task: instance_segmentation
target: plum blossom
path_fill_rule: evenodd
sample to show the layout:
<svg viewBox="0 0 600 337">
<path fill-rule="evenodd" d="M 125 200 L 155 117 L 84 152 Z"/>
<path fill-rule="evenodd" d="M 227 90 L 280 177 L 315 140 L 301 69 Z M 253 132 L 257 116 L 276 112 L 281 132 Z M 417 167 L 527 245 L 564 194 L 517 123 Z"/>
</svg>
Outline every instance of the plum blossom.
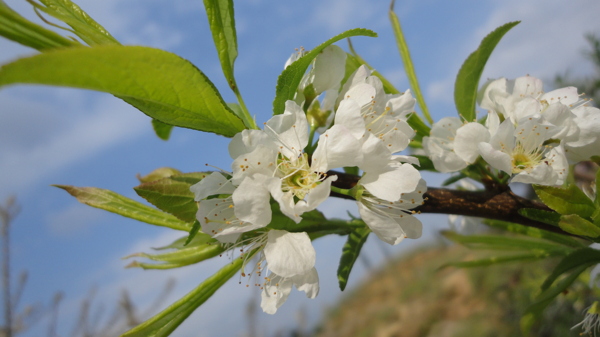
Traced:
<svg viewBox="0 0 600 337">
<path fill-rule="evenodd" d="M 427 188 L 424 180 L 420 179 L 417 186 L 413 192 L 407 193 L 402 193 L 400 199 L 393 202 L 377 198 L 367 191 L 364 191 L 357 200 L 359 213 L 369 228 L 383 241 L 390 244 L 395 245 L 399 243 L 405 238 L 415 239 L 420 237 L 422 233 L 422 223 L 412 215 L 411 209 L 415 208 L 423 203 L 423 195 Z"/>
<path fill-rule="evenodd" d="M 554 132 L 554 126 L 546 122 L 541 116 L 524 119 L 516 126 L 508 119 L 501 123 L 497 131 L 491 138 L 489 142 L 479 142 L 478 147 L 479 151 L 484 160 L 494 168 L 505 172 L 510 175 L 514 175 L 511 182 L 517 182 L 546 185 L 561 185 L 568 174 L 568 165 L 563 146 L 559 144 L 553 147 L 545 144 Z"/>
<path fill-rule="evenodd" d="M 264 247 L 264 258 L 267 263 L 269 274 L 265 277 L 265 281 L 262 286 L 263 287 L 261 307 L 265 313 L 274 314 L 277 310 L 287 299 L 294 285 L 298 290 L 305 292 L 308 298 L 314 298 L 318 295 L 319 289 L 319 281 L 317 272 L 315 268 L 316 254 L 309 237 L 306 233 L 291 233 L 281 230 L 270 230 L 267 235 L 267 241 Z"/>
<path fill-rule="evenodd" d="M 270 195 L 278 202 L 283 213 L 298 223 L 301 219 L 300 215 L 315 208 L 329 196 L 331 182 L 337 180 L 336 176 L 327 177 L 319 170 L 322 161 L 326 160 L 315 153 L 310 164 L 307 154 L 302 151 L 308 145 L 308 126 L 306 116 L 300 107 L 294 101 L 287 101 L 285 113 L 273 117 L 266 123 L 264 131 L 258 130 L 245 130 L 235 136 L 230 143 L 229 150 L 231 155 L 234 160 L 232 165 L 233 173 L 232 182 L 239 185 L 238 190 L 243 189 L 244 197 L 240 196 L 239 202 L 236 206 L 240 220 L 249 221 L 257 215 L 254 214 L 270 209 Z"/>
<path fill-rule="evenodd" d="M 575 87 L 565 87 L 544 93 L 542 81 L 529 75 L 512 80 L 508 80 L 504 78 L 488 81 L 479 92 L 478 99 L 480 106 L 485 109 L 495 112 L 510 120 L 516 125 L 523 119 L 540 115 L 549 123 L 555 126 L 553 133 L 549 137 L 563 142 L 566 154 L 571 163 L 583 160 L 589 160 L 591 156 L 600 155 L 600 109 L 588 106 L 588 101 L 581 98 Z"/>
<path fill-rule="evenodd" d="M 597 332 L 600 331 L 600 309 L 598 301 L 594 301 L 594 303 L 588 307 L 584 309 L 585 315 L 583 321 L 577 324 L 570 329 L 572 330 L 581 327 L 582 331 L 581 335 L 597 336 Z"/>
</svg>

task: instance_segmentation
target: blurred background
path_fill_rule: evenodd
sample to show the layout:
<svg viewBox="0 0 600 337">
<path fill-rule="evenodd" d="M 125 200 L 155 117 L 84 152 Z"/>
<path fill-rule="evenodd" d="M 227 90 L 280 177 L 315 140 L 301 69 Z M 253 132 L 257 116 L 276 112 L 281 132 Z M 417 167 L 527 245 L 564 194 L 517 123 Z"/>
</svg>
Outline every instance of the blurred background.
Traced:
<svg viewBox="0 0 600 337">
<path fill-rule="evenodd" d="M 141 201 L 131 187 L 138 185 L 136 174 L 144 175 L 157 168 L 167 166 L 186 172 L 205 170 L 206 163 L 228 170 L 231 164 L 227 151 L 228 138 L 177 128 L 167 143 L 154 136 L 149 118 L 127 104 L 107 94 L 70 89 L 33 86 L 15 86 L 0 90 L 0 202 L 14 195 L 21 210 L 11 223 L 11 268 L 13 284 L 18 285 L 21 271 L 29 273 L 16 311 L 33 310 L 22 336 L 98 336 L 120 303 L 136 307 L 134 320 L 143 320 L 178 299 L 226 263 L 229 257 L 215 258 L 195 266 L 165 271 L 147 271 L 123 268 L 131 261 L 121 257 L 168 244 L 185 233 L 151 226 L 86 206 L 50 184 L 101 187 Z M 574 78 L 594 75 L 596 70 L 582 52 L 589 46 L 584 34 L 600 32 L 600 2 L 592 0 L 567 2 L 542 0 L 522 1 L 428 1 L 408 0 L 395 3 L 428 106 L 435 119 L 455 115 L 452 86 L 459 67 L 487 33 L 507 22 L 521 20 L 502 40 L 487 65 L 483 78 L 514 78 L 528 74 L 543 79 L 549 92 L 556 74 Z M 259 125 L 269 119 L 277 76 L 296 47 L 309 49 L 348 29 L 360 27 L 377 31 L 379 38 L 355 37 L 352 42 L 358 53 L 402 91 L 409 88 L 388 19 L 389 1 L 348 0 L 290 1 L 245 0 L 235 2 L 239 54 L 234 71 L 245 102 Z M 268 336 L 294 334 L 298 327 L 312 329 L 341 298 L 335 272 L 345 238 L 327 236 L 314 242 L 322 291 L 315 300 L 307 300 L 302 293 L 294 292 L 274 317 L 260 311 L 258 290 L 239 285 L 235 276 L 177 330 L 173 336 Z M 210 78 L 228 102 L 236 101 L 224 81 L 202 4 L 200 0 L 78 0 L 79 5 L 123 44 L 151 46 L 171 51 L 191 61 Z M 348 293 L 396 255 L 440 241 L 437 232 L 448 227 L 447 216 L 422 215 L 424 238 L 390 247 L 370 237 L 349 280 Z M 5 63 L 37 52 L 12 42 L 0 39 L 0 63 Z M 329 217 L 348 218 L 347 211 L 357 215 L 353 202 L 330 200 L 319 208 Z M 41 22 L 25 0 L 5 0 L 8 5 L 31 20 Z M 429 186 L 439 186 L 444 176 L 425 173 Z M 80 327 L 82 306 L 90 302 L 87 323 Z M 158 306 L 154 302 L 169 285 L 174 281 L 173 288 Z M 414 263 L 402 273 L 412 273 L 420 264 Z M 61 299 L 58 311 L 52 309 L 58 295 Z M 345 40 L 337 44 L 347 50 Z"/>
</svg>

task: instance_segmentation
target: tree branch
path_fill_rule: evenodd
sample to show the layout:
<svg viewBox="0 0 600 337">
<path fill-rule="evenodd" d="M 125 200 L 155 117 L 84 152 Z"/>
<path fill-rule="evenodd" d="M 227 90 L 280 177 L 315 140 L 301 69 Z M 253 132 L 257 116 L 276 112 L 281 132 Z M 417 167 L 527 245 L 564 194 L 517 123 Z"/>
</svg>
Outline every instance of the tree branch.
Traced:
<svg viewBox="0 0 600 337">
<path fill-rule="evenodd" d="M 425 213 L 451 214 L 484 218 L 511 222 L 566 235 L 572 235 L 557 227 L 526 218 L 518 213 L 519 209 L 530 208 L 552 212 L 552 210 L 542 203 L 537 201 L 527 199 L 514 194 L 508 186 L 482 191 L 468 191 L 429 187 L 424 195 L 425 199 L 424 204 L 414 209 L 416 212 Z M 349 189 L 355 186 L 360 178 L 354 175 L 329 170 L 328 175 L 337 175 L 338 179 L 332 184 L 338 188 Z M 351 197 L 332 192 L 332 196 L 348 199 L 353 199 Z"/>
</svg>

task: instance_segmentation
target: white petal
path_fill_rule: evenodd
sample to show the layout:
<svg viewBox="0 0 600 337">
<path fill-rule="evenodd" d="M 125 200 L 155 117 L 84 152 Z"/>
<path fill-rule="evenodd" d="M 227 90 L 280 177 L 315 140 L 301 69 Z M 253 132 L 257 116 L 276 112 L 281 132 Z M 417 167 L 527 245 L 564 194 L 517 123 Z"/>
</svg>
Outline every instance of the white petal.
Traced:
<svg viewBox="0 0 600 337">
<path fill-rule="evenodd" d="M 391 157 L 391 152 L 383 142 L 377 137 L 370 133 L 365 133 L 366 138 L 367 139 L 363 140 L 361 152 L 363 157 L 362 163 L 358 164 L 359 168 L 366 172 L 375 171 L 379 171 L 388 164 Z"/>
<path fill-rule="evenodd" d="M 342 125 L 334 125 L 324 134 L 320 136 L 317 147 L 313 155 L 311 168 L 317 172 L 325 172 L 334 168 L 350 166 L 357 166 L 361 163 L 363 159 L 361 150 L 362 144 L 358 139 L 354 137 L 348 129 Z"/>
<path fill-rule="evenodd" d="M 486 162 L 496 169 L 501 170 L 511 175 L 512 173 L 512 163 L 510 155 L 501 151 L 495 149 L 491 144 L 487 143 L 479 143 L 478 147 L 481 155 Z"/>
<path fill-rule="evenodd" d="M 322 182 L 317 186 L 310 191 L 304 200 L 299 200 L 295 207 L 296 214 L 300 215 L 304 213 L 315 209 L 324 201 L 329 197 L 332 182 L 337 180 L 338 176 L 329 176 Z"/>
<path fill-rule="evenodd" d="M 365 122 L 361 115 L 361 107 L 355 100 L 351 99 L 345 99 L 341 101 L 339 106 L 335 115 L 335 125 L 343 125 L 354 137 L 358 139 L 364 135 L 365 131 Z"/>
<path fill-rule="evenodd" d="M 278 153 L 272 149 L 262 146 L 258 146 L 251 152 L 242 154 L 235 159 L 232 163 L 232 167 L 233 175 L 232 180 L 233 184 L 238 185 L 247 177 L 256 174 L 260 174 L 268 176 L 271 176 L 276 168 L 276 162 Z"/>
<path fill-rule="evenodd" d="M 271 314 L 275 314 L 277 310 L 287 299 L 290 293 L 292 288 L 293 282 L 290 278 L 284 278 L 283 277 L 272 274 L 269 277 L 271 281 L 264 285 L 263 291 L 261 294 L 261 307 L 265 313 Z"/>
<path fill-rule="evenodd" d="M 287 100 L 285 106 L 285 110 L 283 114 L 274 116 L 266 123 L 265 132 L 270 135 L 275 142 L 279 144 L 279 148 L 281 153 L 288 158 L 297 158 L 298 156 L 306 146 L 308 142 L 308 123 L 305 115 L 301 107 L 293 101 Z"/>
<path fill-rule="evenodd" d="M 560 102 L 561 103 L 568 106 L 578 101 L 579 100 L 579 96 L 577 92 L 577 87 L 567 87 L 553 90 L 541 96 L 539 100 L 545 100 L 548 104 L 552 104 Z"/>
<path fill-rule="evenodd" d="M 265 132 L 261 130 L 247 129 L 240 132 L 235 135 L 230 142 L 228 147 L 230 155 L 232 159 L 236 159 L 240 155 L 252 152 L 257 146 L 261 145 L 270 148 L 277 150 L 275 143 L 271 139 Z"/>
<path fill-rule="evenodd" d="M 265 226 L 270 223 L 272 214 L 271 209 L 269 192 L 266 187 L 270 181 L 277 178 L 270 178 L 264 175 L 256 174 L 245 178 L 232 195 L 233 202 L 235 206 L 235 214 L 240 220 L 254 224 L 258 226 Z"/>
<path fill-rule="evenodd" d="M 318 295 L 319 291 L 319 279 L 318 274 L 316 268 L 313 267 L 312 269 L 305 273 L 300 275 L 297 275 L 292 278 L 294 285 L 300 291 L 304 291 L 307 297 L 312 299 Z"/>
<path fill-rule="evenodd" d="M 488 142 L 490 138 L 490 134 L 487 128 L 480 124 L 475 122 L 473 122 L 462 126 L 457 130 L 454 145 L 454 151 L 458 156 L 469 164 L 474 162 L 479 156 L 478 144 L 481 142 Z"/>
<path fill-rule="evenodd" d="M 375 96 L 376 96 L 377 92 L 376 88 L 370 84 L 364 83 L 359 83 L 351 88 L 345 95 L 344 99 L 350 98 L 357 102 L 361 107 L 371 103 Z"/>
<path fill-rule="evenodd" d="M 371 194 L 378 198 L 389 201 L 395 201 L 399 200 L 402 193 L 406 193 L 414 191 L 421 178 L 419 171 L 409 164 L 397 164 L 395 165 L 387 165 L 384 169 L 379 172 L 368 172 L 362 177 L 359 183 L 365 187 Z"/>
<path fill-rule="evenodd" d="M 489 80 L 484 84 L 482 86 L 478 93 L 477 100 L 478 103 L 482 109 L 491 110 L 495 110 L 495 103 L 490 99 L 489 94 L 492 90 L 497 90 L 506 92 L 506 79 L 504 78 L 493 80 Z"/>
<path fill-rule="evenodd" d="M 291 191 L 283 192 L 281 186 L 281 179 L 273 178 L 267 182 L 266 187 L 269 191 L 274 200 L 277 201 L 280 207 L 280 211 L 298 224 L 302 219 L 296 210 L 293 193 Z"/>
<path fill-rule="evenodd" d="M 316 260 L 316 254 L 308 234 L 304 232 L 300 233 L 291 233 L 281 230 L 272 230 L 268 232 L 268 240 L 263 251 L 268 264 L 268 268 L 274 273 L 283 277 L 292 277 L 296 275 L 304 274 L 313 268 Z"/>
<path fill-rule="evenodd" d="M 230 180 L 229 180 L 219 172 L 214 172 L 190 187 L 190 191 L 195 194 L 195 201 L 200 201 L 211 195 L 222 194 L 231 194 L 235 191 L 235 187 L 233 185 Z"/>
<path fill-rule="evenodd" d="M 358 209 L 361 217 L 369 227 L 378 237 L 378 238 L 387 243 L 394 245 L 399 243 L 407 236 L 399 225 L 391 218 L 372 211 L 360 202 L 358 202 Z"/>
<path fill-rule="evenodd" d="M 340 83 L 343 78 L 345 73 L 346 53 L 339 47 L 335 45 L 330 45 L 323 50 L 316 58 L 312 71 L 314 75 L 312 82 L 314 88 L 317 94 L 319 94 L 335 87 L 339 88 Z"/>
<path fill-rule="evenodd" d="M 525 76 L 514 79 L 514 86 L 512 90 L 512 95 L 515 97 L 523 97 L 528 96 L 539 97 L 543 92 L 543 84 L 541 80 L 537 78 L 530 76 Z"/>
</svg>

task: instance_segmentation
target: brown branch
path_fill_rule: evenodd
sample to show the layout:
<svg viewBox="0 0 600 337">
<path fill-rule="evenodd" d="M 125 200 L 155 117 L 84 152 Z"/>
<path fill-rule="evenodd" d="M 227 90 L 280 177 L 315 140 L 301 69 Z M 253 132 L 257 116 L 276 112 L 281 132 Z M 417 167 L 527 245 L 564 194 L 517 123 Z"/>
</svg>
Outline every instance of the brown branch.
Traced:
<svg viewBox="0 0 600 337">
<path fill-rule="evenodd" d="M 424 204 L 413 210 L 422 213 L 430 213 L 451 214 L 486 218 L 489 219 L 506 221 L 566 235 L 572 235 L 557 227 L 526 218 L 518 213 L 519 209 L 530 208 L 547 211 L 553 211 L 540 202 L 524 198 L 516 195 L 507 186 L 483 191 L 468 191 L 429 187 L 424 195 L 426 199 Z M 333 184 L 336 188 L 350 189 L 355 186 L 360 177 L 344 173 L 329 171 L 327 175 L 337 175 L 338 179 Z M 351 197 L 332 192 L 332 196 L 349 199 L 353 198 Z"/>
</svg>

